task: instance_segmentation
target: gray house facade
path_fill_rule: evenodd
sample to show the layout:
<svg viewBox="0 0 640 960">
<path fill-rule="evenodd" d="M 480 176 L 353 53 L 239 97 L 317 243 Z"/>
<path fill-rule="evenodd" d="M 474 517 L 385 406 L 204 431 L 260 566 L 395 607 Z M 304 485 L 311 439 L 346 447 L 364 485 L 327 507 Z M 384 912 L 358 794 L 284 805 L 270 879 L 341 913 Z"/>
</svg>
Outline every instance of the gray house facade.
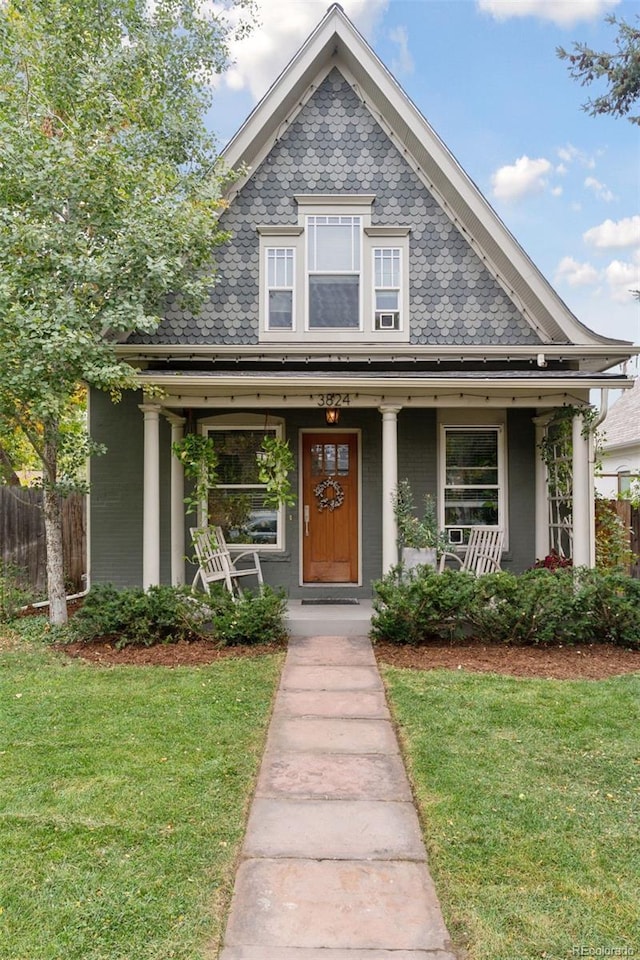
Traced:
<svg viewBox="0 0 640 960">
<path fill-rule="evenodd" d="M 114 406 L 105 395 L 91 395 L 90 431 L 109 451 L 92 466 L 90 559 L 91 581 L 146 585 L 190 580 L 188 528 L 197 520 L 185 514 L 183 471 L 170 446 L 188 431 L 212 435 L 219 457 L 219 480 L 196 522 L 223 525 L 229 543 L 259 549 L 266 581 L 286 589 L 290 597 L 368 597 L 374 580 L 398 561 L 392 498 L 398 479 L 409 478 L 417 503 L 428 492 L 436 499 L 440 526 L 461 550 L 475 524 L 498 526 L 506 531 L 502 568 L 520 571 L 548 552 L 552 535 L 546 475 L 538 446 L 554 409 L 574 407 L 572 547 L 575 563 L 594 563 L 592 450 L 580 416 L 592 389 L 628 385 L 625 376 L 605 372 L 631 355 L 632 344 L 595 335 L 577 320 L 538 271 L 425 120 L 336 4 L 328 13 L 228 146 L 225 161 L 248 172 L 233 185 L 221 223 L 232 237 L 217 253 L 218 280 L 199 316 L 191 316 L 170 303 L 154 336 L 132 335 L 118 350 L 138 371 L 141 391 Z M 255 458 L 265 435 L 286 439 L 295 456 L 295 507 L 266 506 Z M 145 403 L 142 387 L 161 386 L 162 400 Z"/>
</svg>

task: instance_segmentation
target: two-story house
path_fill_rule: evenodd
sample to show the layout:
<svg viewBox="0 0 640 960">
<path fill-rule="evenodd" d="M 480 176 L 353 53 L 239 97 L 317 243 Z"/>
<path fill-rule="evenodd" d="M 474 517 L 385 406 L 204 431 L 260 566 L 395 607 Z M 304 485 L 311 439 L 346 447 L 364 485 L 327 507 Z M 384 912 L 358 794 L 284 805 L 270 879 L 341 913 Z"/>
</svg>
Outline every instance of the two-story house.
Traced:
<svg viewBox="0 0 640 960">
<path fill-rule="evenodd" d="M 398 479 L 409 478 L 418 503 L 426 491 L 436 496 L 440 524 L 453 544 L 463 546 L 473 524 L 505 528 L 504 568 L 520 571 L 549 550 L 549 507 L 545 471 L 538 448 L 549 414 L 559 407 L 587 405 L 591 389 L 628 385 L 625 376 L 604 372 L 633 353 L 632 344 L 599 336 L 580 323 L 542 276 L 468 176 L 339 7 L 333 6 L 226 148 L 224 161 L 247 172 L 232 187 L 221 223 L 232 237 L 217 253 L 218 280 L 199 315 L 193 316 L 170 304 L 155 335 L 133 335 L 118 350 L 139 369 L 140 384 L 162 387 L 162 400 L 145 403 L 141 392 L 115 405 L 98 392 L 90 398 L 91 431 L 109 450 L 91 467 L 90 558 L 92 580 L 125 585 L 188 581 L 189 526 L 196 521 L 184 514 L 184 478 L 170 445 L 187 431 L 210 433 L 219 455 L 219 482 L 209 495 L 208 522 L 222 524 L 231 542 L 257 545 L 267 581 L 286 588 L 290 596 L 369 597 L 372 582 L 398 560 L 392 497 Z M 592 467 L 589 444 L 578 412 L 574 421 L 573 553 L 576 563 L 593 564 Z M 266 507 L 254 457 L 266 433 L 287 439 L 296 459 L 296 507 Z"/>
</svg>

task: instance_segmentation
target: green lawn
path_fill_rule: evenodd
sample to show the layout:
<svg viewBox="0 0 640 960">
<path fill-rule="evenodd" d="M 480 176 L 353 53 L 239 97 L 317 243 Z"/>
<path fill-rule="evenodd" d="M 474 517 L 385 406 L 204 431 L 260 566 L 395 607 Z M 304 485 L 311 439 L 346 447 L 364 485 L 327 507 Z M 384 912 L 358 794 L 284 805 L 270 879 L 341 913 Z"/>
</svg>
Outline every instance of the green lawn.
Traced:
<svg viewBox="0 0 640 960">
<path fill-rule="evenodd" d="M 576 956 L 640 956 L 640 848 L 638 831 L 640 820 L 640 674 L 600 682 L 528 680 L 446 671 L 423 672 L 385 668 L 384 673 L 420 806 L 431 869 L 454 942 L 467 949 L 469 960 L 559 960 Z"/>
<path fill-rule="evenodd" d="M 122 667 L 102 668 L 71 661 L 42 647 L 26 644 L 0 654 L 0 959 L 9 960 L 158 960 L 203 958 L 206 945 L 219 939 L 232 888 L 235 864 L 281 660 L 276 656 L 226 660 L 201 668 Z"/>
</svg>

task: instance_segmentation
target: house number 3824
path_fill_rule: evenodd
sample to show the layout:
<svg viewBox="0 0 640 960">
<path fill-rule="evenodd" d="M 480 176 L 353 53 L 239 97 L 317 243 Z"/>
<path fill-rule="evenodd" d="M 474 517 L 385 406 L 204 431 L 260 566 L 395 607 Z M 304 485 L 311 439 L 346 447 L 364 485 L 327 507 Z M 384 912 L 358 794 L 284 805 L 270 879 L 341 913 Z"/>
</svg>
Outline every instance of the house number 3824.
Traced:
<svg viewBox="0 0 640 960">
<path fill-rule="evenodd" d="M 327 393 L 318 395 L 318 406 L 323 407 L 337 407 L 349 405 L 351 401 L 351 396 L 347 393 Z"/>
</svg>

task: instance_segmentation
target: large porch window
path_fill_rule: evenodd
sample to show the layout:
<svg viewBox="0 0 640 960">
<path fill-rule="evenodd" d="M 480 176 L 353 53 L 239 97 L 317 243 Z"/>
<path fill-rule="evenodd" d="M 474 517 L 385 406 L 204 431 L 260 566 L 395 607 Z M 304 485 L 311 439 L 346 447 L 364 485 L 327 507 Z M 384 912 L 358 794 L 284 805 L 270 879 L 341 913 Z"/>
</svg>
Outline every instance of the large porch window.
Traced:
<svg viewBox="0 0 640 960">
<path fill-rule="evenodd" d="M 258 427 L 249 423 L 224 423 L 206 424 L 205 429 L 212 438 L 218 457 L 218 484 L 209 490 L 205 522 L 210 526 L 222 526 L 227 542 L 235 546 L 256 546 L 269 550 L 281 549 L 283 545 L 283 533 L 284 513 L 282 508 L 278 509 L 265 504 L 266 487 L 258 478 L 258 458 L 264 436 L 281 436 L 281 426 L 265 425 L 262 417 L 262 425 Z"/>
<path fill-rule="evenodd" d="M 443 525 L 451 544 L 462 545 L 467 544 L 472 527 L 478 525 L 505 527 L 504 511 L 503 450 L 502 428 L 497 426 L 457 427 L 444 426 L 442 432 L 441 464 L 442 462 L 440 501 L 442 505 Z"/>
</svg>

